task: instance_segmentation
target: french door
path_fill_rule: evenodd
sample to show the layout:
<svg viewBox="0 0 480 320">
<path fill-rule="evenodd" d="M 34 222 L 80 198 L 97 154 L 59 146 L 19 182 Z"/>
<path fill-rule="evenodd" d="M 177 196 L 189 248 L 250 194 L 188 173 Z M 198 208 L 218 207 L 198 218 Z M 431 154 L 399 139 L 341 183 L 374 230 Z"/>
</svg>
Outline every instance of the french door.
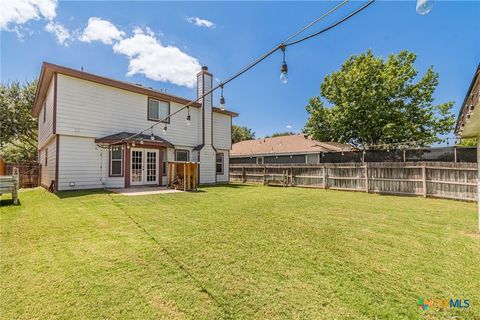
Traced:
<svg viewBox="0 0 480 320">
<path fill-rule="evenodd" d="M 158 167 L 159 151 L 157 150 L 149 149 L 131 148 L 131 185 L 152 185 L 159 184 L 159 165 Z"/>
</svg>

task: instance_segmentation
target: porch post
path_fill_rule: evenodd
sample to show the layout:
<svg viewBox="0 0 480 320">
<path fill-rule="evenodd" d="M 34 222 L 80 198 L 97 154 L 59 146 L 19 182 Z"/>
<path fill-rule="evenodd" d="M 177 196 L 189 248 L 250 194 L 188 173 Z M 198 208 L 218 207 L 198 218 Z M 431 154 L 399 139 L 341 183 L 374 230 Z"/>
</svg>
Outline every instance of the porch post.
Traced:
<svg viewBox="0 0 480 320">
<path fill-rule="evenodd" d="M 125 149 L 124 156 L 124 179 L 125 177 L 124 187 L 126 188 L 130 187 L 130 157 L 131 159 L 130 153 L 131 151 L 129 147 L 128 143 L 124 145 L 124 151 Z"/>
</svg>

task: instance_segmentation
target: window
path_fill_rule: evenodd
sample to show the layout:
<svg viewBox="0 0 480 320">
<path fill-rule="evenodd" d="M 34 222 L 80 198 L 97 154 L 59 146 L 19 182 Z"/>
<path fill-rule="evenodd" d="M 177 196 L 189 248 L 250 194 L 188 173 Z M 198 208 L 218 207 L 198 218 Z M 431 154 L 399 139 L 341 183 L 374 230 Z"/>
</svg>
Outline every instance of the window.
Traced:
<svg viewBox="0 0 480 320">
<path fill-rule="evenodd" d="M 170 113 L 170 106 L 169 102 L 162 101 L 153 99 L 149 99 L 148 102 L 148 120 L 157 121 L 166 117 L 171 114 Z M 161 122 L 169 123 L 171 119 L 166 119 L 168 120 L 163 121 Z"/>
<path fill-rule="evenodd" d="M 263 159 L 264 161 L 263 157 L 257 157 L 256 159 L 256 163 L 259 164 L 263 164 Z"/>
<path fill-rule="evenodd" d="M 123 148 L 121 147 L 112 147 L 110 150 L 110 176 L 123 176 Z"/>
<path fill-rule="evenodd" d="M 46 106 L 46 102 L 44 102 L 43 107 L 43 123 L 45 123 L 46 119 L 46 111 L 47 113 Z"/>
<path fill-rule="evenodd" d="M 189 151 L 187 150 L 175 150 L 175 161 L 189 161 Z"/>
<path fill-rule="evenodd" d="M 318 164 L 319 162 L 319 154 L 307 154 L 306 157 L 306 163 L 309 164 Z"/>
<path fill-rule="evenodd" d="M 45 153 L 44 155 L 45 157 L 44 162 L 46 168 L 48 164 L 48 148 L 45 149 Z"/>
<path fill-rule="evenodd" d="M 167 174 L 167 152 L 165 152 L 167 151 L 163 152 L 163 156 L 162 171 L 162 175 L 166 176 Z"/>
<path fill-rule="evenodd" d="M 221 175 L 223 175 L 224 171 L 224 154 L 222 153 L 217 153 L 216 156 L 216 174 Z"/>
</svg>

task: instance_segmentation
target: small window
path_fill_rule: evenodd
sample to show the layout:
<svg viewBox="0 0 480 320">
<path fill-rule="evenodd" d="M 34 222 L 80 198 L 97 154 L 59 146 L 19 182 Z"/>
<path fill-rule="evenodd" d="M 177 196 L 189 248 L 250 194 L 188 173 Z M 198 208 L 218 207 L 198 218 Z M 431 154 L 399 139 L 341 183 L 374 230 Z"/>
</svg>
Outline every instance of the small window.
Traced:
<svg viewBox="0 0 480 320">
<path fill-rule="evenodd" d="M 110 176 L 123 176 L 123 148 L 121 147 L 112 147 L 110 150 Z"/>
<path fill-rule="evenodd" d="M 219 175 L 223 175 L 224 171 L 224 154 L 222 153 L 217 153 L 216 156 L 216 174 Z"/>
<path fill-rule="evenodd" d="M 43 107 L 43 123 L 45 123 L 46 119 L 46 113 L 47 111 L 46 106 L 46 102 L 44 102 Z"/>
<path fill-rule="evenodd" d="M 48 148 L 46 148 L 45 151 L 44 155 L 45 157 L 44 162 L 46 168 L 48 164 Z"/>
<path fill-rule="evenodd" d="M 189 151 L 187 150 L 175 150 L 175 161 L 189 161 Z"/>
<path fill-rule="evenodd" d="M 318 164 L 319 162 L 319 154 L 307 154 L 306 157 L 306 163 L 309 164 Z"/>
<path fill-rule="evenodd" d="M 259 164 L 263 164 L 263 159 L 264 161 L 263 157 L 257 157 L 256 159 L 256 163 Z"/>
<path fill-rule="evenodd" d="M 165 152 L 167 151 L 163 152 L 163 157 L 162 161 L 163 159 L 162 168 L 162 175 L 165 176 L 167 175 L 167 152 Z"/>
<path fill-rule="evenodd" d="M 170 106 L 169 102 L 162 101 L 158 100 L 150 99 L 148 101 L 148 120 L 157 121 L 166 117 L 170 115 Z M 171 119 L 166 119 L 168 120 L 162 121 L 163 122 L 169 123 Z"/>
</svg>

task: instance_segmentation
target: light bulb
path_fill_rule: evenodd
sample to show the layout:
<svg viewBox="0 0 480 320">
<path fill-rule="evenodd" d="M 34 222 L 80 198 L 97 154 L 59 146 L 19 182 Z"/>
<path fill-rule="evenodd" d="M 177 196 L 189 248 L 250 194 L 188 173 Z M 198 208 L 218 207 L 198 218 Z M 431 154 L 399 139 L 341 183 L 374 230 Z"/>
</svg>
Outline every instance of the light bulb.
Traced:
<svg viewBox="0 0 480 320">
<path fill-rule="evenodd" d="M 222 96 L 220 99 L 220 108 L 222 111 L 225 110 L 225 98 Z"/>
<path fill-rule="evenodd" d="M 135 142 L 133 140 L 132 145 L 132 147 L 135 147 Z"/>
<path fill-rule="evenodd" d="M 417 0 L 416 7 L 416 12 L 421 15 L 425 15 L 429 13 L 431 10 L 433 6 L 434 1 L 432 0 Z"/>
<path fill-rule="evenodd" d="M 288 77 L 287 72 L 288 74 L 288 68 L 286 63 L 284 61 L 281 68 L 280 81 L 285 84 L 288 82 Z"/>
<path fill-rule="evenodd" d="M 151 133 L 151 136 L 150 138 L 153 142 L 155 139 L 155 137 L 153 133 Z"/>
<path fill-rule="evenodd" d="M 140 139 L 140 144 L 143 145 L 144 144 L 143 137 Z"/>
<path fill-rule="evenodd" d="M 163 130 L 162 131 L 163 134 L 165 135 L 167 132 L 167 126 L 164 126 Z"/>
<path fill-rule="evenodd" d="M 188 116 L 187 114 L 186 121 L 187 126 L 190 126 L 191 122 L 191 118 L 189 114 Z"/>
</svg>

